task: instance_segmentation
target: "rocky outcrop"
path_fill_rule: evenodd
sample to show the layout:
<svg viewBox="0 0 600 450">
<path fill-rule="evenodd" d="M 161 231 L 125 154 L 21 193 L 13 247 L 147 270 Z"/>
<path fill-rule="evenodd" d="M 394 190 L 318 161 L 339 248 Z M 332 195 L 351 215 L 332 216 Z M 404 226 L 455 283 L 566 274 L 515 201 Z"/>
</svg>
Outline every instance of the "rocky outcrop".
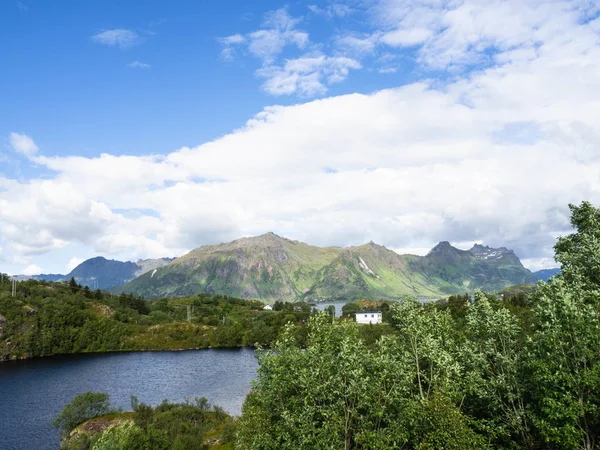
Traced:
<svg viewBox="0 0 600 450">
<path fill-rule="evenodd" d="M 7 322 L 7 320 L 4 316 L 0 314 L 0 338 L 2 338 L 6 330 Z"/>
</svg>

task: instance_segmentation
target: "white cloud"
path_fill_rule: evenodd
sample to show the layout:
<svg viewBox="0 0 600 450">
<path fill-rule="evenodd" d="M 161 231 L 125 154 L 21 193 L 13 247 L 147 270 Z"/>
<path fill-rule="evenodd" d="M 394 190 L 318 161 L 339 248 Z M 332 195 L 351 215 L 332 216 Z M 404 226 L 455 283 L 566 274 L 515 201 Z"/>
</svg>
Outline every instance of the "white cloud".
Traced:
<svg viewBox="0 0 600 450">
<path fill-rule="evenodd" d="M 15 133 L 17 132 L 11 132 L 9 136 L 10 146 L 11 144 L 12 149 L 24 155 L 29 157 L 34 155 L 39 149 L 31 137 L 25 134 Z"/>
<path fill-rule="evenodd" d="M 23 271 L 23 275 L 38 275 L 42 273 L 43 269 L 38 266 L 34 264 L 30 264 L 32 265 L 28 265 Z"/>
<path fill-rule="evenodd" d="M 225 37 L 217 39 L 223 46 L 221 53 L 221 57 L 225 60 L 233 60 L 236 54 L 236 47 L 246 43 L 247 41 L 246 37 L 240 34 L 236 34 Z"/>
<path fill-rule="evenodd" d="M 246 38 L 240 34 L 236 34 L 223 38 L 220 39 L 220 42 L 226 45 L 235 45 L 242 44 L 246 42 Z"/>
<path fill-rule="evenodd" d="M 339 0 L 329 2 L 325 7 L 320 7 L 317 5 L 308 5 L 308 9 L 312 12 L 316 14 L 323 15 L 330 19 L 347 17 L 355 12 L 355 9 L 350 6 L 344 2 Z"/>
<path fill-rule="evenodd" d="M 559 266 L 557 262 L 551 256 L 546 258 L 527 258 L 522 260 L 523 265 L 530 270 L 535 272 L 539 270 L 546 269 L 555 268 Z"/>
<path fill-rule="evenodd" d="M 392 46 L 419 46 L 418 61 L 426 67 L 437 69 L 460 69 L 475 64 L 491 64 L 490 56 L 500 52 L 506 56 L 510 54 L 520 57 L 531 54 L 539 46 L 552 40 L 565 40 L 564 29 L 570 29 L 598 13 L 593 1 L 551 0 L 461 0 L 454 2 L 431 0 L 380 0 L 374 9 L 377 17 L 376 25 L 386 31 L 380 42 Z M 576 35 L 568 38 L 577 39 Z"/>
<path fill-rule="evenodd" d="M 291 17 L 286 9 L 283 8 L 267 14 L 264 23 L 264 28 L 248 34 L 248 50 L 255 56 L 259 58 L 266 64 L 270 64 L 279 53 L 288 45 L 294 45 L 301 50 L 307 45 L 309 38 L 308 34 L 304 31 L 298 30 L 294 27 L 300 22 L 300 19 Z"/>
<path fill-rule="evenodd" d="M 350 69 L 361 69 L 359 61 L 344 57 L 330 57 L 318 54 L 313 56 L 306 56 L 286 61 L 282 67 L 273 66 L 264 68 L 258 71 L 257 75 L 267 79 L 262 88 L 271 95 L 284 95 L 297 94 L 307 97 L 326 94 L 327 86 L 342 81 L 348 76 Z"/>
<path fill-rule="evenodd" d="M 151 65 L 146 63 L 142 63 L 142 62 L 136 60 L 128 64 L 127 63 L 127 67 L 134 68 L 147 69 L 151 68 Z"/>
<path fill-rule="evenodd" d="M 336 39 L 336 48 L 343 54 L 350 54 L 359 56 L 368 55 L 374 52 L 377 42 L 379 38 L 378 34 L 373 34 L 364 36 L 350 35 L 341 36 Z"/>
<path fill-rule="evenodd" d="M 75 256 L 71 258 L 67 264 L 66 269 L 66 273 L 69 273 L 80 264 L 85 260 L 83 258 L 75 257 Z"/>
<path fill-rule="evenodd" d="M 261 29 L 257 30 L 246 35 L 236 34 L 218 39 L 223 46 L 221 54 L 222 58 L 228 60 L 233 59 L 236 53 L 236 48 L 242 45 L 246 45 L 249 52 L 254 56 L 260 59 L 266 65 L 272 64 L 277 56 L 281 53 L 286 46 L 292 45 L 299 49 L 304 49 L 307 45 L 309 41 L 308 33 L 296 28 L 301 19 L 291 17 L 285 7 L 281 9 L 267 13 Z"/>
<path fill-rule="evenodd" d="M 410 29 L 398 29 L 387 33 L 381 37 L 381 42 L 391 46 L 412 46 L 423 43 L 433 34 L 430 30 L 422 28 L 412 28 Z"/>
<path fill-rule="evenodd" d="M 32 157 L 35 162 L 57 173 L 52 179 L 20 181 L 0 177 L 0 234 L 3 253 L 23 257 L 50 252 L 74 244 L 85 244 L 101 254 L 127 254 L 130 259 L 180 254 L 189 248 L 269 231 L 320 245 L 350 245 L 373 240 L 394 249 L 427 249 L 444 239 L 453 242 L 480 241 L 487 245 L 512 247 L 532 267 L 551 257 L 556 236 L 570 232 L 567 203 L 588 200 L 600 205 L 600 125 L 597 112 L 600 99 L 600 38 L 597 24 L 573 19 L 581 15 L 565 6 L 564 14 L 555 17 L 559 2 L 549 2 L 545 13 L 540 1 L 538 19 L 516 16 L 515 23 L 535 21 L 533 28 L 494 26 L 493 17 L 473 7 L 469 9 L 484 40 L 460 33 L 453 16 L 440 15 L 449 25 L 448 35 L 438 31 L 422 45 L 420 56 L 426 64 L 429 50 L 440 45 L 440 60 L 463 61 L 493 40 L 495 53 L 488 66 L 472 73 L 457 73 L 449 83 L 421 82 L 368 94 L 351 94 L 287 106 L 269 106 L 248 121 L 245 126 L 221 138 L 193 148 L 182 148 L 163 156 Z M 360 63 L 316 53 L 269 66 L 259 72 L 274 93 L 319 94 Z M 413 17 L 407 27 L 422 27 L 434 21 Z M 532 48 L 512 43 L 520 40 L 534 42 Z M 463 36 L 471 43 L 464 54 Z M 554 34 L 558 20 L 563 31 Z"/>
<path fill-rule="evenodd" d="M 91 37 L 92 40 L 97 43 L 109 46 L 116 46 L 122 49 L 129 48 L 140 43 L 141 41 L 140 36 L 134 31 L 126 29 L 113 29 L 103 31 Z"/>
</svg>

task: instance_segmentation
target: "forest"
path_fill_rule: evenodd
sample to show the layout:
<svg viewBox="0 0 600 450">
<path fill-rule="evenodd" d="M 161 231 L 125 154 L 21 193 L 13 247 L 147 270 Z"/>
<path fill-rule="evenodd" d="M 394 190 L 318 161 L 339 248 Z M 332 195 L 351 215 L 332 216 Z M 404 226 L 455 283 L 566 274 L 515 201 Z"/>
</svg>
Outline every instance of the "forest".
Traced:
<svg viewBox="0 0 600 450">
<path fill-rule="evenodd" d="M 75 353 L 146 350 L 169 350 L 270 345 L 274 341 L 285 324 L 291 322 L 295 324 L 300 340 L 305 334 L 305 324 L 314 308 L 305 303 L 286 304 L 277 311 L 264 311 L 264 302 L 244 300 L 225 296 L 202 294 L 192 297 L 162 299 L 148 301 L 130 294 L 114 295 L 81 287 L 73 280 L 69 283 L 55 283 L 31 280 L 17 283 L 17 296 L 12 297 L 10 282 L 7 276 L 2 276 L 0 283 L 0 360 Z M 190 321 L 186 320 L 189 305 Z"/>
</svg>

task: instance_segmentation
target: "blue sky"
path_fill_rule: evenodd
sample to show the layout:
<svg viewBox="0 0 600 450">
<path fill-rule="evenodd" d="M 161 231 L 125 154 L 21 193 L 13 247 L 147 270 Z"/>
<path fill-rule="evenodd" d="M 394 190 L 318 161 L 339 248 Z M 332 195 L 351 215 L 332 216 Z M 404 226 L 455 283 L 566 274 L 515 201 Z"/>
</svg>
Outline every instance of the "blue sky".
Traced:
<svg viewBox="0 0 600 450">
<path fill-rule="evenodd" d="M 32 135 L 47 154 L 96 156 L 103 152 L 135 154 L 162 153 L 186 145 L 190 146 L 219 137 L 244 124 L 246 120 L 265 106 L 273 103 L 288 105 L 298 101 L 297 96 L 281 95 L 275 99 L 259 88 L 263 81 L 254 74 L 262 65 L 261 60 L 241 49 L 236 50 L 236 57 L 228 60 L 221 57 L 221 38 L 233 35 L 250 33 L 261 28 L 267 13 L 282 8 L 292 17 L 303 17 L 297 26 L 316 38 L 315 47 L 329 47 L 337 28 L 359 20 L 341 17 L 330 19 L 309 9 L 313 2 L 295 2 L 286 4 L 274 1 L 249 2 L 237 1 L 202 2 L 194 1 L 148 1 L 144 3 L 101 0 L 81 2 L 5 1 L 0 5 L 1 50 L 6 68 L 0 75 L 5 108 L 0 123 L 2 130 L 23 130 Z M 372 91 L 397 85 L 415 77 L 408 57 L 400 74 L 381 74 L 374 70 L 357 74 L 344 82 L 329 86 L 328 95 Z M 106 30 L 128 30 L 134 36 L 128 45 L 103 44 L 91 38 Z M 279 61 L 304 53 L 293 45 L 288 45 L 278 56 Z M 137 62 L 143 67 L 129 67 Z"/>
<path fill-rule="evenodd" d="M 440 239 L 465 247 L 475 242 L 513 247 L 531 269 L 552 266 L 552 245 L 556 237 L 569 231 L 567 202 L 600 201 L 597 150 L 600 125 L 596 116 L 600 75 L 598 6 L 594 1 L 390 0 L 163 2 L 5 0 L 0 5 L 0 143 L 0 270 L 12 273 L 65 272 L 80 260 L 100 254 L 110 258 L 129 259 L 179 255 L 197 246 L 269 231 L 321 245 L 352 245 L 373 240 L 401 252 L 423 253 Z"/>
</svg>

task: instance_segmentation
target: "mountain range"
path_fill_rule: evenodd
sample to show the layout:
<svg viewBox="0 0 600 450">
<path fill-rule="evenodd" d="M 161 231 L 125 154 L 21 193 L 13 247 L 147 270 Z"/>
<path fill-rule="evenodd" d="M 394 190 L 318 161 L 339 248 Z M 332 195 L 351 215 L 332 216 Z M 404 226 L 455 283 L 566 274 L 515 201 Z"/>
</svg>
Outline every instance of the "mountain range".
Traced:
<svg viewBox="0 0 600 450">
<path fill-rule="evenodd" d="M 364 245 L 344 248 L 336 247 L 319 247 L 281 237 L 271 232 L 259 236 L 239 239 L 228 243 L 200 247 L 183 256 L 143 274 L 122 285 L 111 289 L 115 293 L 133 293 L 147 298 L 192 295 L 203 293 L 221 294 L 244 298 L 258 298 L 266 300 L 350 300 L 360 298 L 391 299 L 407 296 L 420 297 L 435 297 L 481 289 L 491 291 L 500 290 L 511 285 L 535 283 L 536 277 L 523 266 L 512 250 L 476 245 L 468 250 L 460 250 L 442 241 L 425 256 L 402 255 L 372 242 Z"/>
<path fill-rule="evenodd" d="M 123 284 L 149 271 L 172 262 L 176 258 L 164 258 L 139 260 L 135 262 L 125 262 L 114 260 L 109 260 L 103 257 L 96 257 L 84 261 L 66 275 L 58 274 L 22 275 L 16 276 L 17 280 L 33 279 L 57 282 L 58 281 L 67 281 L 73 278 L 81 285 L 90 287 L 92 289 L 106 289 Z"/>
</svg>

